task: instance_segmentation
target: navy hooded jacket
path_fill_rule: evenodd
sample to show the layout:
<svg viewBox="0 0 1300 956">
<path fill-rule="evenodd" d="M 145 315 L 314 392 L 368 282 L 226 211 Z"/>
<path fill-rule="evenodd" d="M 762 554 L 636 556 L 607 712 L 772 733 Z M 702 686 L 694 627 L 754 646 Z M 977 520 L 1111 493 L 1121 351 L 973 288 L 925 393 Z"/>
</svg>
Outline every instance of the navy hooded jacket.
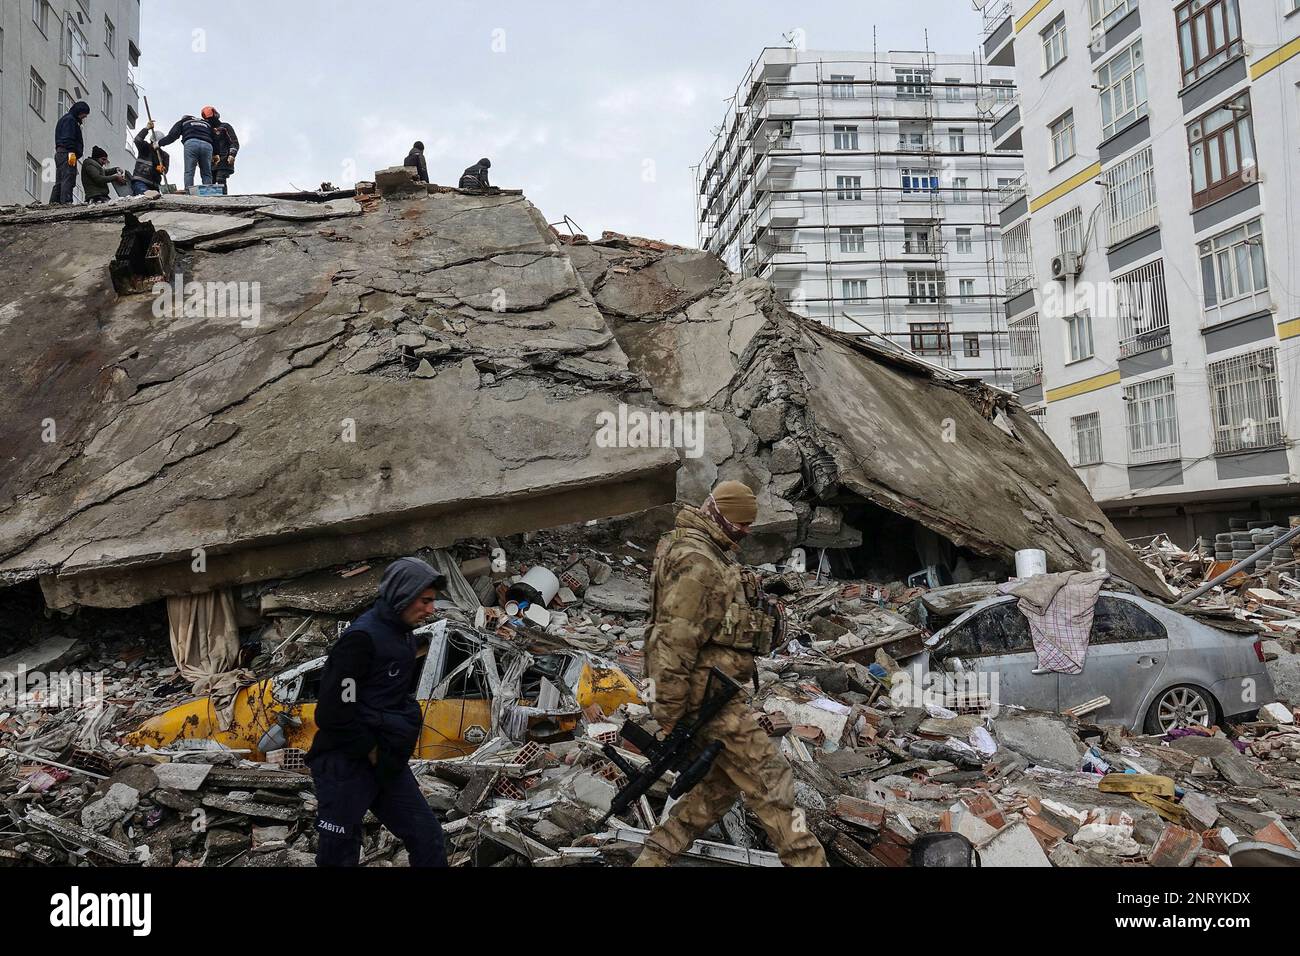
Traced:
<svg viewBox="0 0 1300 956">
<path fill-rule="evenodd" d="M 56 126 L 55 143 L 56 149 L 63 149 L 80 157 L 84 151 L 84 143 L 81 126 L 76 117 L 80 115 L 87 115 L 91 112 L 89 105 L 83 101 L 77 101 L 70 109 L 68 113 L 61 117 Z"/>
</svg>

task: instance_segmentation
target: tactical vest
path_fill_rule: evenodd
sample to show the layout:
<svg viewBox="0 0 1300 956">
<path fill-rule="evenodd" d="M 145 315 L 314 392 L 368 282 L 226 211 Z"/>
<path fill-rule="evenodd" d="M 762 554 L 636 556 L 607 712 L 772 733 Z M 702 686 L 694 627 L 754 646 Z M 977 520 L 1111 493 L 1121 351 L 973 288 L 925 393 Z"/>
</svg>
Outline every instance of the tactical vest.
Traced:
<svg viewBox="0 0 1300 956">
<path fill-rule="evenodd" d="M 731 600 L 726 606 L 723 624 L 707 639 L 706 644 L 712 644 L 759 656 L 767 656 L 771 651 L 775 620 L 758 607 L 759 597 L 757 577 L 746 571 L 702 532 L 681 528 L 677 528 L 663 536 L 657 549 L 654 573 L 651 584 L 651 601 L 652 615 L 657 615 L 660 574 L 664 563 L 662 559 L 669 547 L 687 537 L 705 543 L 719 564 L 724 582 L 724 587 Z M 651 627 L 656 622 L 652 616 Z"/>
</svg>

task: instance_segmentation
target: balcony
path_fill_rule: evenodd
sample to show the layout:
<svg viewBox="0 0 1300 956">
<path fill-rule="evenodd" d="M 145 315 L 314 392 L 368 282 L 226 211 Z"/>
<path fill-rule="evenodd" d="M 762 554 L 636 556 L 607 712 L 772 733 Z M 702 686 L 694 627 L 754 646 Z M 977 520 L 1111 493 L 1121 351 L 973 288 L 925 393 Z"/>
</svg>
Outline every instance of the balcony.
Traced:
<svg viewBox="0 0 1300 956">
<path fill-rule="evenodd" d="M 1108 246 L 1113 247 L 1138 234 L 1159 225 L 1152 147 L 1148 147 L 1103 172 L 1102 179 L 1105 184 L 1109 232 Z"/>
<path fill-rule="evenodd" d="M 990 66 L 1015 66 L 1014 46 L 1013 3 L 1009 0 L 989 0 L 985 4 L 983 12 L 987 27 L 983 45 L 985 63 Z"/>
<path fill-rule="evenodd" d="M 1018 98 L 1013 98 L 1001 104 L 1001 114 L 991 127 L 991 137 L 994 150 L 1021 151 L 1023 146 L 1021 111 Z"/>
<path fill-rule="evenodd" d="M 1013 182 L 999 188 L 998 199 L 999 209 L 1006 209 L 1022 198 L 1027 196 L 1027 178 L 1023 174 Z"/>
</svg>

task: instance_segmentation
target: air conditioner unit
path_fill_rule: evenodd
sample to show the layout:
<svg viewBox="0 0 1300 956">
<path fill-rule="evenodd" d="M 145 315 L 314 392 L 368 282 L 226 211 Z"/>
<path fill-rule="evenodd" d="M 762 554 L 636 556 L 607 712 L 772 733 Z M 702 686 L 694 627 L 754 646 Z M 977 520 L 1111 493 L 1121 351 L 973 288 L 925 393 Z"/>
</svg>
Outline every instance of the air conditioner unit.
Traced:
<svg viewBox="0 0 1300 956">
<path fill-rule="evenodd" d="M 1052 279 L 1063 280 L 1080 274 L 1082 267 L 1082 260 L 1080 256 L 1074 253 L 1067 253 L 1053 257 L 1051 265 Z"/>
</svg>

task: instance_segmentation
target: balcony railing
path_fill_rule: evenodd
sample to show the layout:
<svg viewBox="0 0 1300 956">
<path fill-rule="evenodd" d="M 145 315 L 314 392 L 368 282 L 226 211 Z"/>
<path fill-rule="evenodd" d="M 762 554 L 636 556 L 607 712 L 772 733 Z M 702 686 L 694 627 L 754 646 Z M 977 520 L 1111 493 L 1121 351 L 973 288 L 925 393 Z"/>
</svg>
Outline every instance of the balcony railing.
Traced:
<svg viewBox="0 0 1300 956">
<path fill-rule="evenodd" d="M 1123 358 L 1170 346 L 1169 314 L 1166 293 L 1163 260 L 1157 260 L 1114 279 L 1119 337 L 1119 357 Z"/>
<path fill-rule="evenodd" d="M 1107 187 L 1106 205 L 1109 224 L 1109 245 L 1113 246 L 1159 223 L 1152 148 L 1149 146 L 1102 173 Z"/>
<path fill-rule="evenodd" d="M 998 188 L 999 208 L 1006 208 L 1027 195 L 1027 181 L 1023 174 L 1012 182 Z"/>
</svg>

